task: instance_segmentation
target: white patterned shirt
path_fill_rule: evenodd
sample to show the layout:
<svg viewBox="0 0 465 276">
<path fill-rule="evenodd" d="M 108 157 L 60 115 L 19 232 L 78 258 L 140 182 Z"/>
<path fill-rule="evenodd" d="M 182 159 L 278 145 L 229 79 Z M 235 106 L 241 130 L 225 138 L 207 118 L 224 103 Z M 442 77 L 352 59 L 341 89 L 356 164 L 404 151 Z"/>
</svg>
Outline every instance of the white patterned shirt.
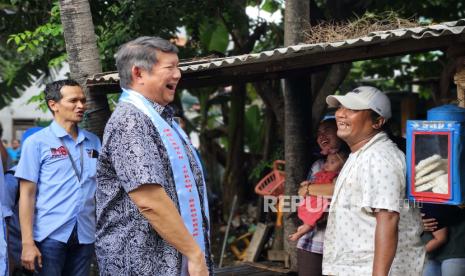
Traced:
<svg viewBox="0 0 465 276">
<path fill-rule="evenodd" d="M 386 209 L 400 214 L 397 250 L 389 275 L 405 275 L 410 276 L 421 275 L 424 263 L 425 253 L 420 237 L 422 230 L 422 224 L 419 209 L 411 207 L 405 202 L 406 172 L 405 156 L 389 138 L 385 133 L 381 132 L 374 136 L 369 142 L 356 152 L 351 153 L 337 179 L 335 190 L 333 197 L 325 236 L 323 260 L 323 275 L 357 276 L 372 275 L 375 241 L 376 218 L 373 212 L 377 209 Z"/>
</svg>

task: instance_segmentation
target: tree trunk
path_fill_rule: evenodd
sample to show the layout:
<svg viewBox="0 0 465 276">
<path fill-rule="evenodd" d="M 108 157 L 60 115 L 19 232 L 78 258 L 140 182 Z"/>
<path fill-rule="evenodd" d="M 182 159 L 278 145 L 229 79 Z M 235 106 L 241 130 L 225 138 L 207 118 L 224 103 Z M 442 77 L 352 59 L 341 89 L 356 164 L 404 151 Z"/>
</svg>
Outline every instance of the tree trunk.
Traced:
<svg viewBox="0 0 465 276">
<path fill-rule="evenodd" d="M 278 131 L 276 130 L 277 126 L 276 119 L 275 115 L 271 109 L 267 107 L 265 107 L 264 126 L 265 124 L 265 134 L 263 138 L 262 160 L 269 160 L 272 156 L 275 144 L 278 139 L 277 140 L 277 135 Z"/>
<path fill-rule="evenodd" d="M 85 126 L 88 130 L 102 137 L 104 127 L 110 115 L 110 113 L 107 99 L 105 95 L 92 95 L 85 86 L 86 79 L 97 73 L 102 73 L 102 68 L 99 56 L 89 3 L 87 0 L 60 0 L 60 10 L 61 18 L 71 74 L 71 77 L 80 83 L 86 92 L 88 111 Z"/>
<path fill-rule="evenodd" d="M 285 133 L 285 148 L 286 172 L 285 195 L 296 196 L 299 182 L 304 180 L 310 159 L 310 147 L 311 111 L 311 91 L 309 78 L 301 77 L 303 78 L 290 78 L 285 80 L 284 89 Z M 303 42 L 303 34 L 302 29 L 309 17 L 310 10 L 308 1 L 294 0 L 287 0 L 285 10 L 285 32 L 284 36 L 285 40 L 285 46 L 293 45 Z M 284 240 L 284 248 L 290 255 L 290 269 L 297 272 L 297 259 L 296 242 L 290 242 L 286 237 Z M 293 220 L 288 214 L 284 213 L 284 238 L 295 232 L 297 221 Z"/>
<path fill-rule="evenodd" d="M 245 167 L 244 142 L 244 125 L 246 93 L 246 88 L 245 84 L 232 85 L 231 100 L 231 107 L 229 111 L 228 138 L 228 149 L 226 165 L 223 184 L 223 205 L 224 217 L 228 214 L 231 206 L 234 195 L 237 195 L 238 204 L 242 203 L 247 182 Z M 234 22 L 229 22 L 227 18 L 222 17 L 222 20 L 229 29 L 228 31 L 234 42 L 234 47 L 231 54 L 236 55 L 250 53 L 253 49 L 255 43 L 261 36 L 265 34 L 266 29 L 265 25 L 256 26 L 253 32 L 249 34 L 249 20 L 244 8 L 248 2 L 245 0 L 230 1 L 236 6 L 238 13 L 236 14 L 237 18 Z"/>
<path fill-rule="evenodd" d="M 290 0 L 285 1 L 285 5 L 284 42 L 285 46 L 294 45 L 304 42 L 304 36 L 303 27 L 309 22 L 310 6 L 308 1 Z"/>
<path fill-rule="evenodd" d="M 246 89 L 245 84 L 239 84 L 232 87 L 231 98 L 231 104 L 228 129 L 228 150 L 223 184 L 223 212 L 224 216 L 229 213 L 234 195 L 238 195 L 238 203 L 240 203 L 245 189 L 246 178 L 243 170 L 244 158 L 244 115 L 245 109 Z"/>
<path fill-rule="evenodd" d="M 315 132 L 321 119 L 327 108 L 326 99 L 327 96 L 334 93 L 342 82 L 343 82 L 349 72 L 351 67 L 351 63 L 333 64 L 327 72 L 325 80 L 321 87 L 317 91 L 315 98 L 314 96 L 312 111 L 312 130 Z"/>
<path fill-rule="evenodd" d="M 215 131 L 215 135 L 211 135 L 208 129 L 208 113 L 210 106 L 208 103 L 211 90 L 199 89 L 200 92 L 196 93 L 198 97 L 200 106 L 200 133 L 199 137 L 200 141 L 200 150 L 206 173 L 207 183 L 207 187 L 209 188 L 209 192 L 219 196 L 222 191 L 222 170 L 225 165 L 226 155 L 223 150 L 215 140 L 223 134 L 219 131 Z"/>
<path fill-rule="evenodd" d="M 460 66 L 458 62 L 459 57 L 465 56 L 465 44 L 461 43 L 457 43 L 452 45 L 448 48 L 446 53 L 447 55 L 447 62 L 444 67 L 440 79 L 440 99 L 442 103 L 447 103 L 454 100 L 450 92 L 451 88 L 452 80 L 454 79 L 454 75 Z M 459 92 L 461 88 L 457 87 L 458 88 L 457 92 Z"/>
<path fill-rule="evenodd" d="M 456 63 L 457 64 L 456 71 L 454 77 L 454 82 L 457 86 L 457 98 L 458 106 L 462 108 L 465 108 L 465 56 L 462 56 L 457 58 Z"/>
<path fill-rule="evenodd" d="M 281 138 L 284 137 L 284 99 L 281 86 L 279 80 L 271 80 L 269 81 L 265 81 L 253 83 L 254 87 L 264 102 L 266 107 L 272 111 L 275 117 L 277 125 L 277 131 L 275 131 L 275 134 L 279 135 Z"/>
</svg>

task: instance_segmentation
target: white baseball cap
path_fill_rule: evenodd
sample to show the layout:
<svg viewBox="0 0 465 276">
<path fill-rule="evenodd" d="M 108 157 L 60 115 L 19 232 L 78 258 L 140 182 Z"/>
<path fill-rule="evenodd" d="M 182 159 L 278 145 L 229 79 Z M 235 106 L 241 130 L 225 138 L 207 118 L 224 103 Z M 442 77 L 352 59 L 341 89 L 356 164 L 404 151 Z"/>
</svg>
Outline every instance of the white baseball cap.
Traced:
<svg viewBox="0 0 465 276">
<path fill-rule="evenodd" d="M 351 91 L 344 95 L 331 95 L 326 98 L 326 103 L 331 107 L 337 107 L 341 105 L 349 109 L 356 110 L 363 110 L 370 109 L 383 117 L 387 121 L 391 116 L 391 104 L 389 98 L 383 92 L 378 89 L 374 87 L 368 86 L 360 86 Z"/>
</svg>

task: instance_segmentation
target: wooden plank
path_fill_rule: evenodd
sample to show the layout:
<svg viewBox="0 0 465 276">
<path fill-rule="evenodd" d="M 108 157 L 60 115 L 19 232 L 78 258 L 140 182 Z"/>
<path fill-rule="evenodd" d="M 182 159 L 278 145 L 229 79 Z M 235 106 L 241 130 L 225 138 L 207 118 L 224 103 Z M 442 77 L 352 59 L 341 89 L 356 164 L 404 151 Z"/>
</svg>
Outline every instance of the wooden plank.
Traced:
<svg viewBox="0 0 465 276">
<path fill-rule="evenodd" d="M 287 269 L 280 267 L 279 264 L 267 262 L 268 263 L 258 263 L 242 262 L 238 264 L 233 266 L 218 268 L 215 269 L 215 275 L 218 276 L 275 276 L 296 275 L 296 274 Z"/>
<path fill-rule="evenodd" d="M 255 231 L 251 241 L 246 251 L 246 255 L 244 260 L 248 262 L 253 262 L 257 261 L 259 255 L 262 249 L 265 242 L 265 238 L 267 235 L 271 227 L 268 225 L 262 223 L 258 223 Z"/>
<path fill-rule="evenodd" d="M 283 250 L 268 250 L 268 260 L 271 261 L 284 261 L 287 257 L 287 252 Z"/>
<path fill-rule="evenodd" d="M 276 265 L 277 264 L 271 265 L 273 263 L 259 263 L 253 262 L 251 263 L 245 263 L 248 265 L 254 267 L 259 268 L 270 271 L 286 274 L 290 272 L 290 270 Z"/>
</svg>

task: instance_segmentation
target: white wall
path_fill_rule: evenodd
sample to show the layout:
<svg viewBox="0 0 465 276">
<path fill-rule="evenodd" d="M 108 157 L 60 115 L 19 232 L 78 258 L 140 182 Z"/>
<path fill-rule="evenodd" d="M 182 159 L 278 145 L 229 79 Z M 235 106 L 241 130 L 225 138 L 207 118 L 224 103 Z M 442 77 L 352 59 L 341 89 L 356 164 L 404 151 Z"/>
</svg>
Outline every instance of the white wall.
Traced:
<svg viewBox="0 0 465 276">
<path fill-rule="evenodd" d="M 44 90 L 44 86 L 39 86 L 35 84 L 24 91 L 22 95 L 18 98 L 13 100 L 9 105 L 0 110 L 0 121 L 2 125 L 3 129 L 3 134 L 2 139 L 7 139 L 9 143 L 13 137 L 13 119 L 24 119 L 35 120 L 40 119 L 45 120 L 49 120 L 53 118 L 49 111 L 45 112 L 45 113 L 38 109 L 38 103 L 27 104 L 27 101 L 32 97 Z M 67 63 L 61 69 L 52 79 L 61 79 L 66 78 L 66 73 L 70 72 L 69 71 L 69 67 Z M 15 138 L 21 138 L 20 136 Z"/>
</svg>

